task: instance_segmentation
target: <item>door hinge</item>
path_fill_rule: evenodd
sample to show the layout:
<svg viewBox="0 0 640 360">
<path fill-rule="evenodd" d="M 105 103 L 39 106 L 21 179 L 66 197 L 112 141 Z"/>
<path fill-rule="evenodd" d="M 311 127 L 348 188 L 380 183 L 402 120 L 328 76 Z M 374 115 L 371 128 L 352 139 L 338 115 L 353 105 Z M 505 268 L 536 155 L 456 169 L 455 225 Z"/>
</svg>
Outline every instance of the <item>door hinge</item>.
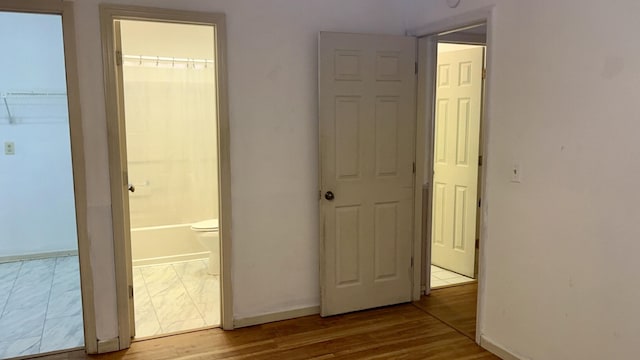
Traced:
<svg viewBox="0 0 640 360">
<path fill-rule="evenodd" d="M 415 71 L 415 74 L 418 74 L 418 62 L 413 63 L 415 64 L 415 69 L 414 67 Z"/>
<path fill-rule="evenodd" d="M 412 170 L 415 175 L 416 171 L 416 164 L 417 163 L 413 162 L 412 169 Z"/>
<path fill-rule="evenodd" d="M 478 158 L 478 166 L 482 166 L 483 164 L 483 157 L 481 154 Z"/>
<path fill-rule="evenodd" d="M 414 266 L 414 259 L 415 258 L 411 257 L 411 268 L 415 267 Z"/>
<path fill-rule="evenodd" d="M 483 68 L 482 73 L 482 79 L 486 79 L 487 73 L 487 69 L 485 68 Z"/>
<path fill-rule="evenodd" d="M 121 67 L 123 58 L 122 53 L 120 50 L 116 50 L 116 54 L 115 52 L 116 58 L 116 65 Z"/>
<path fill-rule="evenodd" d="M 322 198 L 322 192 L 320 189 L 318 192 L 318 200 L 321 200 Z"/>
<path fill-rule="evenodd" d="M 129 285 L 129 297 L 132 298 L 134 297 L 134 290 L 133 285 Z"/>
<path fill-rule="evenodd" d="M 479 198 L 478 201 L 478 207 L 481 207 L 481 198 Z"/>
</svg>

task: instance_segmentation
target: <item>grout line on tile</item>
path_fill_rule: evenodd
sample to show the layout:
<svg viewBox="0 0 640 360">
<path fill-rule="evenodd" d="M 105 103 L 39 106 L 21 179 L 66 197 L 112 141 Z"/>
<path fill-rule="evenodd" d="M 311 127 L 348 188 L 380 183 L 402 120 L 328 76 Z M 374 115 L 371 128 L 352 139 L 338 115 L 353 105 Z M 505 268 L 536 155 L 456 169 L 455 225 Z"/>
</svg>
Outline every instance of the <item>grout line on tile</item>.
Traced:
<svg viewBox="0 0 640 360">
<path fill-rule="evenodd" d="M 9 300 L 13 291 L 19 275 L 24 263 L 24 261 L 20 261 L 20 265 L 18 270 L 16 271 L 16 275 L 12 282 L 11 287 L 8 293 L 9 293 L 7 299 L 0 312 L 0 318 L 4 317 L 4 312 L 9 302 Z"/>
<path fill-rule="evenodd" d="M 43 322 L 42 327 L 42 331 L 40 337 L 40 342 L 38 346 L 38 353 L 41 353 L 41 349 L 44 335 L 44 331 L 47 318 L 48 311 L 50 302 L 51 301 L 52 289 L 55 276 L 55 269 L 57 268 L 58 262 L 59 257 L 56 257 L 55 260 L 52 272 L 51 281 L 49 288 L 49 294 L 47 304 L 45 309 Z"/>
<path fill-rule="evenodd" d="M 182 278 L 178 272 L 175 268 L 173 268 L 173 264 L 171 265 L 174 270 L 178 276 L 178 278 L 180 281 L 180 283 L 191 301 L 194 306 L 195 307 L 204 323 L 206 324 L 205 316 L 197 305 L 191 294 L 184 283 Z"/>
<path fill-rule="evenodd" d="M 144 272 L 140 270 L 140 276 L 142 277 L 144 288 L 147 293 L 147 295 L 149 298 L 149 302 L 150 304 L 161 332 L 161 333 L 165 333 L 162 327 L 162 325 L 159 320 L 159 315 L 158 317 L 157 311 L 153 302 L 153 298 L 152 298 L 147 286 L 147 281 L 145 277 Z M 134 325 L 135 323 L 135 311 L 134 313 Z M 135 307 L 135 302 L 134 305 Z"/>
</svg>

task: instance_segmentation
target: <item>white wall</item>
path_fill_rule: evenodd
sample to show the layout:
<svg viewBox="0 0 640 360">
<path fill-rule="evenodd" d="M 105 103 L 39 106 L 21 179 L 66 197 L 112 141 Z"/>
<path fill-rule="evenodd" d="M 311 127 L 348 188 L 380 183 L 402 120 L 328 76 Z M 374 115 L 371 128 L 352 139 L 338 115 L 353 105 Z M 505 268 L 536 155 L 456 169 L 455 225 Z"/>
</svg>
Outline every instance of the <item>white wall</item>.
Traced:
<svg viewBox="0 0 640 360">
<path fill-rule="evenodd" d="M 0 146 L 7 142 L 13 142 L 15 146 L 15 155 L 5 155 L 4 149 L 0 149 L 0 258 L 63 251 L 75 251 L 77 247 L 75 212 L 66 96 L 8 96 L 7 100 L 14 124 L 10 123 L 4 100 L 0 96 Z M 0 59 L 0 94 L 20 92 L 45 92 L 66 93 L 61 21 L 59 16 L 9 13 L 0 13 L 0 43 L 3 50 Z"/>
<path fill-rule="evenodd" d="M 495 24 L 490 42 L 489 70 L 491 101 L 488 117 L 487 188 L 483 202 L 487 207 L 484 264 L 485 268 L 481 334 L 526 359 L 629 359 L 638 357 L 636 341 L 640 336 L 637 309 L 640 298 L 638 283 L 637 257 L 640 252 L 640 206 L 640 193 L 636 190 L 640 177 L 638 136 L 640 129 L 636 108 L 640 91 L 640 47 L 637 40 L 637 17 L 640 12 L 640 3 L 634 1 L 464 0 L 457 10 L 449 9 L 444 1 L 406 0 L 411 9 L 408 26 L 416 27 L 486 5 L 495 4 Z M 522 164 L 522 184 L 510 183 L 510 167 L 515 160 Z"/>
<path fill-rule="evenodd" d="M 328 0 L 324 1 L 276 0 L 265 2 L 246 0 L 211 0 L 171 1 L 131 0 L 118 3 L 226 13 L 228 28 L 228 58 L 231 137 L 233 228 L 232 283 L 236 318 L 240 318 L 310 306 L 319 305 L 318 256 L 317 163 L 317 34 L 320 30 L 396 34 L 404 33 L 404 15 L 397 3 L 384 0 Z M 117 336 L 113 250 L 111 226 L 109 182 L 98 0 L 75 1 L 76 32 L 87 169 L 89 235 L 91 243 L 99 340 Z"/>
</svg>

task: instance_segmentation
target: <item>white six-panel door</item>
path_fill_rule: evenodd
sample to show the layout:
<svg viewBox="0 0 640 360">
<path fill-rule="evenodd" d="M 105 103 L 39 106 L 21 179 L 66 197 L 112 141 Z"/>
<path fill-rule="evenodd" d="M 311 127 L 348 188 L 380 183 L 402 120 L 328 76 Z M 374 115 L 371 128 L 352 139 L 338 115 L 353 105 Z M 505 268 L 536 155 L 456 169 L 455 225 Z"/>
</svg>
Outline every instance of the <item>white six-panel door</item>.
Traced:
<svg viewBox="0 0 640 360">
<path fill-rule="evenodd" d="M 432 196 L 433 201 L 432 222 L 432 264 L 474 278 L 476 225 L 479 137 L 481 109 L 483 58 L 483 47 L 479 46 L 469 49 L 438 53 L 434 142 L 434 176 Z"/>
<path fill-rule="evenodd" d="M 321 219 L 321 312 L 323 316 L 410 301 L 412 286 L 412 260 L 415 117 L 415 78 L 416 40 L 409 37 L 330 33 L 322 32 L 319 39 L 319 96 Z"/>
</svg>

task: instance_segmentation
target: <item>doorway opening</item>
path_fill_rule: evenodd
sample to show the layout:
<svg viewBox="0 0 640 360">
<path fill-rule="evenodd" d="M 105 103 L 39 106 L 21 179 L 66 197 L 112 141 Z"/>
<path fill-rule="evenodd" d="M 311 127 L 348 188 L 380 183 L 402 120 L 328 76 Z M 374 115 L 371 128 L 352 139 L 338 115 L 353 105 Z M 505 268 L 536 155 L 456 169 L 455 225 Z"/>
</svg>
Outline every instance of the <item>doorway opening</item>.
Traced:
<svg viewBox="0 0 640 360">
<path fill-rule="evenodd" d="M 432 129 L 431 145 L 425 153 L 425 170 L 423 190 L 423 237 L 426 244 L 425 292 L 428 296 L 419 303 L 429 312 L 473 339 L 476 337 L 477 300 L 480 236 L 483 169 L 483 121 L 486 68 L 486 22 L 431 36 L 432 48 L 437 55 L 433 65 L 434 75 L 429 85 L 433 90 L 433 115 L 427 127 Z"/>
<path fill-rule="evenodd" d="M 223 290 L 229 267 L 228 254 L 230 215 L 229 139 L 226 100 L 226 81 L 224 62 L 224 16 L 132 7 L 102 6 L 101 10 L 107 79 L 107 108 L 110 130 L 109 146 L 112 159 L 110 166 L 114 223 L 116 262 L 120 332 L 120 348 L 128 348 L 130 338 L 140 339 L 220 326 L 227 328 L 231 325 L 222 314 L 231 314 L 229 292 Z"/>
<path fill-rule="evenodd" d="M 220 325 L 220 252 L 218 186 L 217 130 L 215 71 L 214 30 L 212 26 L 129 20 L 116 21 L 120 29 L 122 76 L 129 197 L 129 211 L 133 276 L 136 338 L 140 338 Z"/>
<path fill-rule="evenodd" d="M 0 12 L 0 45 L 5 55 L 0 60 L 0 168 L 5 175 L 0 180 L 0 202 L 4 205 L 0 211 L 0 317 L 0 359 L 26 356 L 85 347 L 85 339 L 93 339 L 91 310 L 87 313 L 91 289 L 81 286 L 85 290 L 84 303 L 81 287 L 80 262 L 87 260 L 85 208 L 81 128 L 79 116 L 75 70 L 73 43 L 72 18 L 67 4 L 60 3 L 58 7 L 40 8 L 35 4 L 20 4 L 18 8 Z M 84 272 L 83 281 L 91 274 Z M 88 340 L 88 350 L 92 351 L 92 346 Z"/>
<path fill-rule="evenodd" d="M 477 277 L 477 248 L 479 244 L 479 207 L 481 200 L 479 194 L 480 169 L 482 165 L 482 158 L 480 142 L 485 45 L 448 42 L 455 40 L 458 33 L 452 33 L 438 39 L 434 126 L 433 177 L 430 193 L 431 203 L 431 272 L 430 285 L 431 289 L 474 282 Z M 477 27 L 475 31 L 482 31 L 483 27 Z"/>
</svg>

